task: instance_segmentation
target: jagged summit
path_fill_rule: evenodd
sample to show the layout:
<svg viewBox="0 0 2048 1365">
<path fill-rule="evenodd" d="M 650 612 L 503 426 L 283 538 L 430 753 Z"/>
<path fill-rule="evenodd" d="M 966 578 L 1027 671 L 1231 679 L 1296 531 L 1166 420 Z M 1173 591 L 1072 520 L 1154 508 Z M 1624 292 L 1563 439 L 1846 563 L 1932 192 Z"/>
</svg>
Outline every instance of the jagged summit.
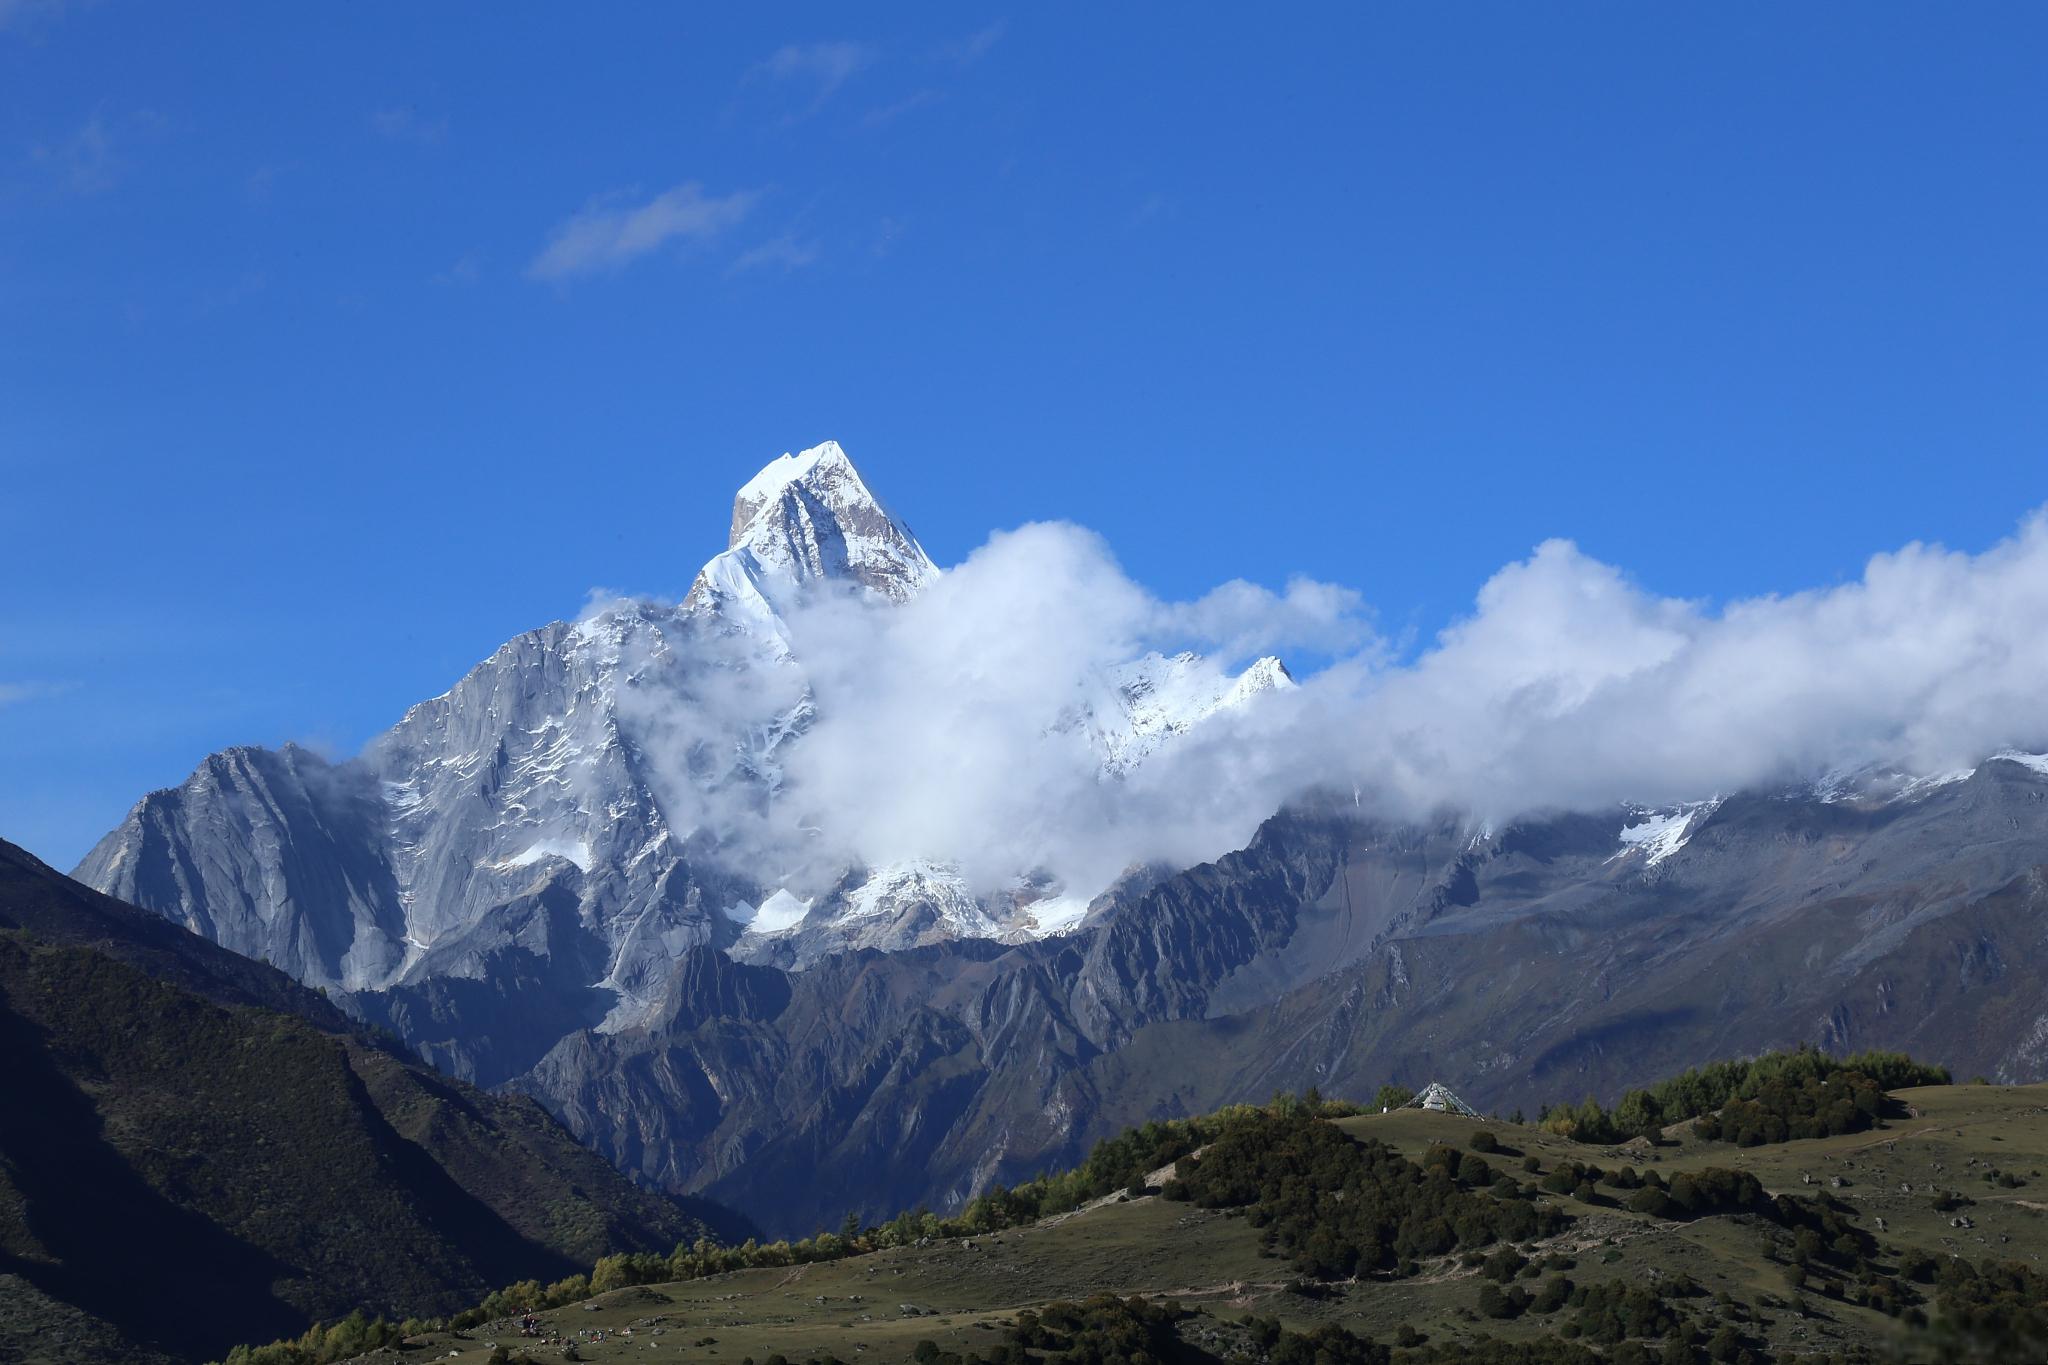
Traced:
<svg viewBox="0 0 2048 1365">
<path fill-rule="evenodd" d="M 780 588 L 820 580 L 849 581 L 891 600 L 906 600 L 935 578 L 939 572 L 906 523 L 895 517 L 872 491 L 837 442 L 828 441 L 799 453 L 779 456 L 742 486 L 735 498 L 728 549 L 712 559 L 700 573 L 685 603 L 692 608 L 720 603 L 748 615 L 759 614 L 759 600 L 772 601 Z"/>
</svg>

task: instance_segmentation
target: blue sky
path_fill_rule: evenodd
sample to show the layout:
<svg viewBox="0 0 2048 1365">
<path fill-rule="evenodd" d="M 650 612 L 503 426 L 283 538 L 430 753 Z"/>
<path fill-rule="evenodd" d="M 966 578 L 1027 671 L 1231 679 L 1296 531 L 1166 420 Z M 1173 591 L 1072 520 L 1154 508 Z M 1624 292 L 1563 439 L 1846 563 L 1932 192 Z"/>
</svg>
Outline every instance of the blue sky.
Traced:
<svg viewBox="0 0 2048 1365">
<path fill-rule="evenodd" d="M 1304 573 L 1361 589 L 1390 633 L 1427 641 L 1498 567 L 1561 535 L 1657 592 L 1715 601 L 1854 578 L 1868 554 L 1918 538 L 1979 550 L 2048 496 L 2048 13 L 2036 7 L 1329 6 L 1273 22 L 1201 7 L 679 7 L 0 4 L 0 833 L 67 867 L 147 788 L 175 783 L 212 748 L 296 739 L 347 752 L 519 630 L 576 612 L 592 587 L 676 595 L 722 540 L 732 490 L 773 454 L 836 437 L 945 564 L 1002 526 L 1065 517 L 1102 531 L 1134 577 L 1166 597 Z"/>
</svg>

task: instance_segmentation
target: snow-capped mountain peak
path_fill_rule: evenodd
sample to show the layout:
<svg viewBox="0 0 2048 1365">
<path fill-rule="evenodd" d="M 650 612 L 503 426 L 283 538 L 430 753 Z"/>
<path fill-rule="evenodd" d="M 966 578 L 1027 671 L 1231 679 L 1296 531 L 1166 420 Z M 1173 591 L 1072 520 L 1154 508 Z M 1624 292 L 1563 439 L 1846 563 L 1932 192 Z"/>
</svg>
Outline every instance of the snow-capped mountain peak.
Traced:
<svg viewBox="0 0 2048 1365">
<path fill-rule="evenodd" d="M 1190 731 L 1213 716 L 1243 706 L 1262 693 L 1292 689 L 1297 685 L 1278 657 L 1262 657 L 1235 677 L 1211 660 L 1188 651 L 1169 656 L 1153 653 L 1109 671 L 1105 695 L 1085 705 L 1078 722 L 1085 725 L 1102 757 L 1105 773 L 1128 773 L 1162 745 Z"/>
<path fill-rule="evenodd" d="M 685 604 L 694 607 L 721 603 L 745 616 L 758 615 L 762 602 L 772 602 L 779 588 L 822 580 L 849 581 L 885 598 L 904 601 L 932 581 L 939 571 L 908 528 L 869 488 L 837 442 L 829 441 L 796 454 L 785 454 L 770 462 L 740 489 L 735 499 L 728 549 L 704 566 Z"/>
<path fill-rule="evenodd" d="M 576 992 L 596 988 L 616 998 L 606 1026 L 627 1026 L 659 999 L 674 959 L 707 942 L 798 966 L 853 947 L 894 948 L 958 937 L 1031 938 L 1078 927 L 1102 887 L 1065 885 L 1043 867 L 1015 868 L 1016 884 L 996 892 L 970 885 L 948 847 L 862 863 L 851 847 L 815 854 L 803 782 L 784 779 L 818 712 L 785 606 L 813 587 L 859 592 L 880 610 L 913 597 L 940 574 L 907 525 L 883 505 L 836 442 L 773 459 L 737 492 L 728 546 L 706 563 L 682 606 L 624 598 L 513 638 L 440 696 L 416 705 L 356 758 L 334 766 L 301 751 L 242 750 L 210 760 L 184 789 L 147 796 L 80 866 L 80 877 L 319 985 L 371 991 L 421 988 L 432 979 L 482 979 L 511 960 Z M 1145 658 L 1075 678 L 1071 697 L 1047 696 L 1049 734 L 1091 744 L 1105 783 L 1127 779 L 1152 753 L 1293 682 L 1276 658 L 1232 674 L 1220 662 L 1189 653 Z"/>
</svg>

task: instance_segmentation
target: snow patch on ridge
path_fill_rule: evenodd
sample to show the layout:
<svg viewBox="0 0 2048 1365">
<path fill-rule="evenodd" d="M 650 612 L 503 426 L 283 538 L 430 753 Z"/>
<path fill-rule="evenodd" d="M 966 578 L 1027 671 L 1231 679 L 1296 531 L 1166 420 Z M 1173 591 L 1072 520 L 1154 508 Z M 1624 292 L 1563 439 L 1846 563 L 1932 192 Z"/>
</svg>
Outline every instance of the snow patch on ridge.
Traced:
<svg viewBox="0 0 2048 1365">
<path fill-rule="evenodd" d="M 928 859 L 916 859 L 902 863 L 870 869 L 864 881 L 844 894 L 842 918 L 850 921 L 897 915 L 919 904 L 929 906 L 946 927 L 961 937 L 991 938 L 1000 936 L 1000 928 L 982 909 L 955 865 Z"/>
<path fill-rule="evenodd" d="M 785 889 L 779 888 L 763 900 L 758 907 L 743 901 L 736 902 L 726 908 L 725 913 L 729 919 L 744 926 L 748 934 L 769 935 L 782 933 L 797 926 L 809 912 L 812 902 L 798 898 Z"/>
<path fill-rule="evenodd" d="M 1031 902 L 1026 908 L 1028 918 L 1027 933 L 1034 937 L 1051 937 L 1067 934 L 1078 928 L 1088 913 L 1091 902 L 1083 897 L 1067 895 L 1055 895 Z"/>
<path fill-rule="evenodd" d="M 1645 866 L 1655 866 L 1678 852 L 1697 829 L 1721 803 L 1721 797 L 1654 810 L 1637 809 L 1638 822 L 1624 827 L 1620 834 L 1621 848 L 1609 861 L 1640 853 L 1645 855 Z"/>
<path fill-rule="evenodd" d="M 574 864 L 582 871 L 588 873 L 593 865 L 592 852 L 588 842 L 580 839 L 560 839 L 550 838 L 541 840 L 498 864 L 502 868 L 516 868 L 530 866 L 546 858 L 562 858 Z"/>
</svg>

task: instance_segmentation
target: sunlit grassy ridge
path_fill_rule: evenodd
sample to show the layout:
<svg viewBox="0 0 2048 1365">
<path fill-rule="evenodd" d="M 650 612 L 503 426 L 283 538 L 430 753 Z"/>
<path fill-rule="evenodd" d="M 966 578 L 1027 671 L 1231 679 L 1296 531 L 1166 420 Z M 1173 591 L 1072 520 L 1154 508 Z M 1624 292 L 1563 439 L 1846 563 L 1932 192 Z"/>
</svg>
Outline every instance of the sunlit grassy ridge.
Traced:
<svg viewBox="0 0 2048 1365">
<path fill-rule="evenodd" d="M 2032 1258 L 2048 1250 L 2036 1171 L 2048 1161 L 2048 1088 L 1942 1087 L 1897 1094 L 1865 1130 L 1744 1147 L 1681 1124 L 1657 1144 L 1590 1144 L 1542 1126 L 1291 1100 L 1141 1127 L 1101 1145 L 1082 1167 L 985 1195 L 949 1218 L 921 1211 L 792 1243 L 680 1247 L 669 1257 L 611 1257 L 559 1286 L 517 1285 L 446 1324 L 412 1324 L 410 1349 L 482 1363 L 494 1344 L 550 1361 L 567 1349 L 516 1337 L 515 1312 L 534 1309 L 586 1359 L 658 1356 L 726 1361 L 1105 1359 L 1424 1362 L 2016 1359 L 2038 1358 L 2048 1291 Z M 1869 1074 L 1796 1055 L 1721 1071 L 1731 1103 L 1828 1082 Z M 279 1365 L 346 1358 L 316 1342 L 237 1353 L 237 1360 Z"/>
</svg>

